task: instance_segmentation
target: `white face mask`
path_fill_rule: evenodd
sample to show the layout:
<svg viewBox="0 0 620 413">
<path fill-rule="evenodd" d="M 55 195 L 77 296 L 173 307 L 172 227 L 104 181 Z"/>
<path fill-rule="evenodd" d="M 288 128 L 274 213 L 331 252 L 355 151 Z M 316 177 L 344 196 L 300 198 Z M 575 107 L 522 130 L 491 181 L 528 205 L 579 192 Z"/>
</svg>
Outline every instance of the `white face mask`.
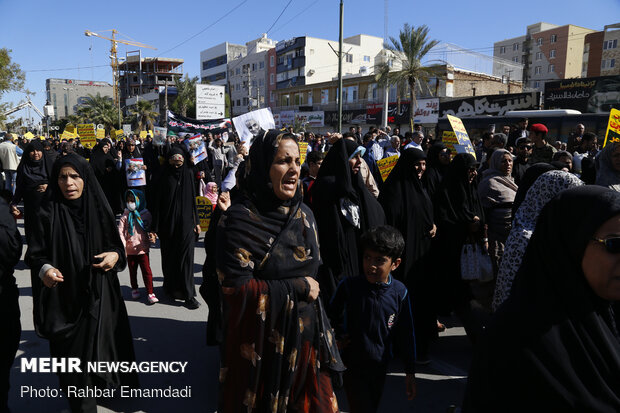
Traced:
<svg viewBox="0 0 620 413">
<path fill-rule="evenodd" d="M 136 210 L 136 203 L 134 202 L 128 202 L 127 205 L 127 209 L 132 212 Z"/>
</svg>

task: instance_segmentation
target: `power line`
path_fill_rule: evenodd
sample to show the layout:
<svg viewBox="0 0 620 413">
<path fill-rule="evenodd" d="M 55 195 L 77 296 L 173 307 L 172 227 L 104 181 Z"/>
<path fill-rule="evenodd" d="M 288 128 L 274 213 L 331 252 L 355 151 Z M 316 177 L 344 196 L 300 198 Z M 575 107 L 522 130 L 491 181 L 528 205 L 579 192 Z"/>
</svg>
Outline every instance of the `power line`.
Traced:
<svg viewBox="0 0 620 413">
<path fill-rule="evenodd" d="M 279 20 L 284 13 L 288 7 L 292 2 L 292 0 L 289 0 L 288 2 L 274 22 L 265 33 L 267 33 L 268 35 L 269 32 Z"/>
<path fill-rule="evenodd" d="M 167 53 L 177 48 L 198 36 L 224 19 L 235 11 L 249 0 L 244 0 L 222 16 L 218 19 L 213 22 L 197 33 L 191 36 L 185 40 L 173 47 L 160 53 L 157 57 L 159 57 L 166 53 Z"/>
<path fill-rule="evenodd" d="M 105 67 L 109 67 L 109 63 L 104 65 L 86 66 L 82 66 L 67 68 L 47 69 L 23 70 L 27 73 L 36 72 L 43 72 L 56 71 L 73 70 L 77 70 L 91 68 Z"/>
<path fill-rule="evenodd" d="M 314 2 L 309 5 L 304 9 L 300 12 L 294 16 L 285 23 L 278 27 L 272 33 L 272 34 L 277 32 L 293 21 L 302 14 L 304 13 L 317 3 L 319 2 L 319 0 L 315 0 Z"/>
</svg>

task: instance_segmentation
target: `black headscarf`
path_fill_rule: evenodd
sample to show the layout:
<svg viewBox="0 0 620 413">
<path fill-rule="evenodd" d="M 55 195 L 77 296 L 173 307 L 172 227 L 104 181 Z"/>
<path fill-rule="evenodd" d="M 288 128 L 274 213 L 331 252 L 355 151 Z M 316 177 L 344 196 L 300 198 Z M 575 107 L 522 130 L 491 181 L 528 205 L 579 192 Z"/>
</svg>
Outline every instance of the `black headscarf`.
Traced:
<svg viewBox="0 0 620 413">
<path fill-rule="evenodd" d="M 51 172 L 52 165 L 53 163 L 44 149 L 41 140 L 32 140 L 25 148 L 20 162 L 17 169 L 17 186 L 21 188 L 22 191 L 33 191 L 40 185 L 48 183 L 48 178 Z M 35 151 L 40 151 L 42 154 L 41 160 L 35 161 L 30 158 L 30 154 Z"/>
<path fill-rule="evenodd" d="M 258 411 L 266 410 L 271 405 L 274 393 L 296 405 L 298 393 L 292 393 L 292 386 L 302 386 L 311 375 L 306 375 L 307 369 L 316 368 L 306 360 L 300 360 L 298 369 L 291 369 L 291 360 L 302 353 L 305 342 L 309 342 L 311 348 L 318 350 L 322 365 L 327 359 L 336 362 L 331 368 L 343 368 L 334 341 L 324 347 L 321 338 L 333 335 L 319 299 L 314 303 L 305 302 L 309 293 L 304 277 L 316 277 L 320 261 L 316 227 L 312 213 L 302 201 L 299 185 L 293 198 L 286 201 L 278 200 L 273 191 L 269 172 L 280 142 L 288 136 L 277 131 L 269 131 L 254 140 L 244 169 L 246 174 L 240 182 L 241 196 L 221 217 L 217 231 L 217 269 L 227 302 L 225 320 L 227 332 L 222 352 L 223 365 L 228 372 L 220 399 L 221 410 L 238 409 L 242 401 L 235 389 L 240 385 L 230 381 L 239 379 L 238 374 L 243 374 L 244 392 L 248 388 L 256 394 L 256 407 Z M 237 346 L 250 342 L 255 343 L 253 350 L 258 357 L 252 365 L 244 363 L 247 367 L 239 367 Z M 326 323 L 327 329 L 322 326 L 322 321 Z"/>
<path fill-rule="evenodd" d="M 17 227 L 15 220 L 10 212 L 8 204 L 4 198 L 0 197 L 0 296 L 3 296 L 3 290 L 6 288 L 13 288 L 15 285 L 15 279 L 13 275 L 15 266 L 19 261 L 22 250 L 22 238 Z"/>
<path fill-rule="evenodd" d="M 388 177 L 380 194 L 379 200 L 385 212 L 387 224 L 399 229 L 405 240 L 405 250 L 402 257 L 403 261 L 394 274 L 396 278 L 402 280 L 413 275 L 411 272 L 420 258 L 430 250 L 430 239 L 429 232 L 433 226 L 433 205 L 424 188 L 421 181 L 418 177 L 415 167 L 416 163 L 427 158 L 421 150 L 411 148 L 403 151 L 396 165 Z"/>
<path fill-rule="evenodd" d="M 439 158 L 440 153 L 445 149 L 447 149 L 446 145 L 441 142 L 437 142 L 430 147 L 427 154 L 427 167 L 422 179 L 422 180 L 425 185 L 428 195 L 432 198 L 442 180 L 448 165 L 444 165 Z"/>
<path fill-rule="evenodd" d="M 91 154 L 90 163 L 95 175 L 100 182 L 107 173 L 105 169 L 111 166 L 114 167 L 114 159 L 112 154 L 113 146 L 109 140 L 103 139 L 95 146 Z M 106 145 L 110 146 L 109 152 L 105 153 L 102 148 Z"/>
<path fill-rule="evenodd" d="M 471 410 L 464 411 L 488 412 L 497 411 L 497 405 L 511 406 L 510 411 L 523 411 L 532 406 L 541 411 L 584 412 L 620 412 L 620 339 L 611 303 L 597 296 L 586 280 L 582 267 L 584 252 L 593 235 L 607 220 L 620 214 L 620 194 L 605 188 L 593 186 L 583 186 L 563 191 L 547 204 L 542 211 L 518 272 L 509 298 L 496 312 L 472 365 L 466 404 Z"/>
<path fill-rule="evenodd" d="M 365 186 L 360 173 L 354 175 L 349 164 L 349 159 L 358 148 L 357 142 L 344 138 L 339 140 L 331 147 L 322 164 L 312 190 L 313 203 L 312 207 L 317 221 L 322 256 L 325 267 L 321 272 L 321 289 L 327 299 L 333 294 L 338 283 L 344 277 L 360 276 L 361 262 L 359 256 L 359 238 L 363 232 L 372 227 L 385 225 L 385 214 L 379 202 L 373 197 Z M 341 205 L 342 199 L 359 207 L 360 228 L 356 227 L 345 218 L 341 211 Z"/>
<path fill-rule="evenodd" d="M 513 202 L 512 211 L 512 216 L 514 216 L 519 207 L 525 198 L 528 190 L 541 175 L 547 172 L 558 169 L 556 167 L 548 163 L 538 163 L 529 167 L 526 171 L 521 179 L 515 198 Z"/>
<path fill-rule="evenodd" d="M 477 167 L 478 164 L 473 156 L 467 153 L 462 153 L 456 155 L 447 168 L 443 179 L 435 195 L 435 213 L 436 221 L 450 225 L 459 226 L 473 222 L 474 216 L 478 216 L 484 223 L 484 215 L 482 206 L 477 191 L 477 182 L 475 178 L 471 185 L 468 181 L 468 170 L 473 167 Z"/>
</svg>

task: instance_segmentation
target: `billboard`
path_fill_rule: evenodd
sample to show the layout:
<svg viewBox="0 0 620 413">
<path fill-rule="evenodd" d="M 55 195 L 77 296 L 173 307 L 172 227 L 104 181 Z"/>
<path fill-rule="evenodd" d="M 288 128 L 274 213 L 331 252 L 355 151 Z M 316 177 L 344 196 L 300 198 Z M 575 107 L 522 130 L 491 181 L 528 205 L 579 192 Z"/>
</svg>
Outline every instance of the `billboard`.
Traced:
<svg viewBox="0 0 620 413">
<path fill-rule="evenodd" d="M 607 113 L 613 108 L 620 109 L 620 75 L 615 76 L 608 76 L 574 79 L 546 82 L 544 88 L 544 105 L 545 109 L 572 109 L 577 110 L 583 113 Z"/>
</svg>

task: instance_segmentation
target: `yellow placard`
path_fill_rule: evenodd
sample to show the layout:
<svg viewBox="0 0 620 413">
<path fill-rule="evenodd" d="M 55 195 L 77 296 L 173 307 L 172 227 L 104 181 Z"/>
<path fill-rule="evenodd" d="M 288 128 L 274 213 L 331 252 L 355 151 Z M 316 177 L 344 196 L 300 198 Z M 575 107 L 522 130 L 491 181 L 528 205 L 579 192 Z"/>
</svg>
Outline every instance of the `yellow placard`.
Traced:
<svg viewBox="0 0 620 413">
<path fill-rule="evenodd" d="M 207 197 L 197 196 L 196 199 L 196 206 L 200 222 L 201 230 L 205 232 L 208 231 L 211 219 L 213 212 L 213 206 L 211 202 Z"/>
<path fill-rule="evenodd" d="M 458 140 L 455 133 L 452 131 L 443 131 L 442 136 L 442 141 L 451 152 L 454 156 L 457 152 L 455 146 L 459 144 Z"/>
<path fill-rule="evenodd" d="M 75 126 L 73 124 L 69 123 L 65 125 L 65 131 L 75 134 L 76 133 Z"/>
<path fill-rule="evenodd" d="M 99 139 L 104 139 L 105 137 L 105 129 L 97 129 L 96 132 L 96 138 Z"/>
<path fill-rule="evenodd" d="M 455 134 L 458 144 L 454 145 L 457 153 L 471 153 L 476 159 L 475 151 L 465 128 L 460 118 L 451 115 L 447 115 L 449 121 Z"/>
<path fill-rule="evenodd" d="M 27 133 L 23 135 L 23 137 L 29 140 L 30 140 L 36 136 L 30 132 L 27 132 Z"/>
<path fill-rule="evenodd" d="M 305 161 L 307 153 L 308 143 L 309 142 L 299 142 L 298 145 L 299 145 L 300 157 L 300 164 L 303 164 Z"/>
<path fill-rule="evenodd" d="M 394 168 L 399 159 L 398 155 L 395 155 L 376 161 L 377 167 L 378 167 L 383 181 L 385 181 L 391 172 Z"/>
<path fill-rule="evenodd" d="M 115 130 L 114 133 L 114 135 L 117 140 L 121 138 L 124 134 L 123 130 Z"/>
<path fill-rule="evenodd" d="M 92 149 L 96 144 L 95 124 L 77 124 L 77 132 L 80 138 L 81 143 L 85 148 Z"/>
<path fill-rule="evenodd" d="M 612 108 L 610 112 L 609 120 L 604 143 L 603 147 L 609 142 L 620 142 L 620 110 Z"/>
<path fill-rule="evenodd" d="M 147 131 L 140 131 L 139 136 L 141 138 L 146 138 L 146 137 L 148 133 Z"/>
<path fill-rule="evenodd" d="M 74 139 L 78 136 L 74 133 L 66 130 L 61 134 L 61 139 Z"/>
</svg>

